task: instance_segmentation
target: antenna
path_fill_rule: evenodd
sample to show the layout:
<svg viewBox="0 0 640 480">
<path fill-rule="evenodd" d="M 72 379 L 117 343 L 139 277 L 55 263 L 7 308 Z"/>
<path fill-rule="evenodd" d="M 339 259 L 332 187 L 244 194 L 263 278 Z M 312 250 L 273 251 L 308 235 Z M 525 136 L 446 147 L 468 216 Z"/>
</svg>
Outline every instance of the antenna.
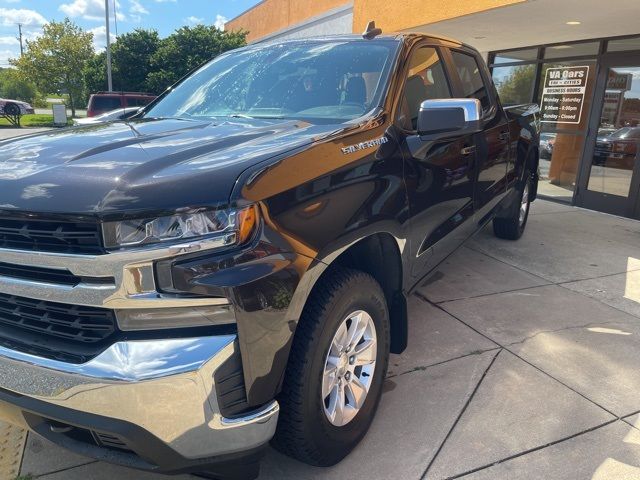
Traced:
<svg viewBox="0 0 640 480">
<path fill-rule="evenodd" d="M 375 21 L 370 21 L 362 35 L 363 37 L 364 38 L 369 40 L 374 38 L 379 35 L 383 33 L 381 28 L 376 28 L 375 23 Z"/>
</svg>

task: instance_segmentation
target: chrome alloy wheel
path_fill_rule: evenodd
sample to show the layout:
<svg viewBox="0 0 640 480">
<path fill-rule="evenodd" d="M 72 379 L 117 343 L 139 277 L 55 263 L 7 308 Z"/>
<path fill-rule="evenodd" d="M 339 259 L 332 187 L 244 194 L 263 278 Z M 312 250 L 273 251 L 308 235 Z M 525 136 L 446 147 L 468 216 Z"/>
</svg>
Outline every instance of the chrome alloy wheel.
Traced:
<svg viewBox="0 0 640 480">
<path fill-rule="evenodd" d="M 523 225 L 526 218 L 528 208 L 529 198 L 529 187 L 530 181 L 528 178 L 524 187 L 519 213 L 519 226 Z"/>
<path fill-rule="evenodd" d="M 334 425 L 338 427 L 344 426 L 352 420 L 363 406 L 372 383 L 376 363 L 377 349 L 377 339 L 375 325 L 371 316 L 366 311 L 358 310 L 347 316 L 340 325 L 333 338 L 325 362 L 322 385 L 322 397 L 325 413 L 329 421 Z"/>
</svg>

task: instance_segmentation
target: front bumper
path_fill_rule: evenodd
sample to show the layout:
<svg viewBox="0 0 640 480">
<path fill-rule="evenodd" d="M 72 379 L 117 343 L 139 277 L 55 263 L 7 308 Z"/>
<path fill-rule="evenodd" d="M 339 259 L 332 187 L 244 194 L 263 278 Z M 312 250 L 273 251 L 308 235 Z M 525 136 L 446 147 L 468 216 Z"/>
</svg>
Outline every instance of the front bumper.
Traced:
<svg viewBox="0 0 640 480">
<path fill-rule="evenodd" d="M 86 455 L 133 467 L 170 473 L 200 469 L 220 461 L 227 462 L 259 449 L 268 442 L 275 432 L 279 408 L 275 401 L 255 410 L 233 418 L 225 418 L 220 412 L 215 387 L 215 373 L 235 352 L 237 345 L 235 334 L 218 336 L 160 340 L 122 341 L 114 344 L 89 362 L 77 365 L 42 358 L 0 347 L 0 417 L 11 423 L 30 428 L 53 441 Z"/>
</svg>

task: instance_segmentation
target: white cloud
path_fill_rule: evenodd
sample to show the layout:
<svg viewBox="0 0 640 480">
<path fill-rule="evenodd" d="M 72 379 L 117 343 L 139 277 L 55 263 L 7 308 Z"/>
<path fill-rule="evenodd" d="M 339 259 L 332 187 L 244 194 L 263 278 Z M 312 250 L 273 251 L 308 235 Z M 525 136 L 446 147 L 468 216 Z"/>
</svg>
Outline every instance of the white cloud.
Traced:
<svg viewBox="0 0 640 480">
<path fill-rule="evenodd" d="M 221 30 L 224 30 L 224 26 L 225 24 L 228 20 L 229 19 L 223 16 L 224 15 L 217 14 L 216 17 L 214 24 L 215 27 Z"/>
<path fill-rule="evenodd" d="M 103 0 L 73 0 L 72 2 L 61 4 L 58 9 L 71 18 L 80 17 L 87 20 L 98 21 L 104 21 L 105 15 L 105 4 Z M 121 6 L 119 1 L 115 0 L 115 7 L 117 14 L 117 20 L 122 21 L 126 20 L 125 15 L 121 13 Z M 114 3 L 110 2 L 110 14 L 113 15 Z"/>
<path fill-rule="evenodd" d="M 40 26 L 48 22 L 41 14 L 34 10 L 24 9 L 16 9 L 0 8 L 0 25 L 4 26 L 15 27 L 15 24 L 20 23 L 27 26 Z"/>
<path fill-rule="evenodd" d="M 130 10 L 129 10 L 131 14 L 139 14 L 137 15 L 145 14 L 149 14 L 149 11 L 137 0 L 130 0 Z"/>
<path fill-rule="evenodd" d="M 4 36 L 0 37 L 0 46 L 13 45 L 19 45 L 19 40 L 16 38 L 12 36 Z"/>
<path fill-rule="evenodd" d="M 204 23 L 204 18 L 197 17 L 193 16 L 186 17 L 188 18 L 183 19 L 183 23 L 189 24 L 191 25 L 195 25 Z"/>
<path fill-rule="evenodd" d="M 9 59 L 12 58 L 17 58 L 19 55 L 19 51 L 12 50 L 8 49 L 0 49 L 0 67 L 1 67 L 5 68 L 10 66 L 9 63 Z"/>
<path fill-rule="evenodd" d="M 106 26 L 101 26 L 91 29 L 87 30 L 94 34 L 93 41 L 94 48 L 96 51 L 100 51 L 106 48 Z M 116 41 L 116 37 L 114 33 L 110 30 L 110 37 L 112 44 Z"/>
</svg>

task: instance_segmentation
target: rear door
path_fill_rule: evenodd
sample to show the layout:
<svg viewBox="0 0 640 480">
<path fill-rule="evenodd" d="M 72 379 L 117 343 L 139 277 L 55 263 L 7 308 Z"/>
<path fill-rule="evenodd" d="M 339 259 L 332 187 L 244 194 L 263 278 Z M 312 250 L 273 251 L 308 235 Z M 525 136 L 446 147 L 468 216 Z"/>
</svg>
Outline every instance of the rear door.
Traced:
<svg viewBox="0 0 640 480">
<path fill-rule="evenodd" d="M 408 199 L 409 231 L 410 245 L 413 261 L 412 274 L 420 278 L 460 244 L 467 237 L 460 226 L 473 217 L 474 212 L 473 199 L 475 172 L 474 140 L 472 134 L 439 141 L 423 141 L 416 131 L 419 106 L 424 100 L 452 98 L 453 90 L 449 78 L 450 74 L 444 61 L 441 47 L 426 45 L 416 45 L 411 52 L 404 75 L 404 82 L 397 109 L 395 121 L 404 158 L 404 170 Z"/>
<path fill-rule="evenodd" d="M 450 49 L 450 60 L 455 72 L 453 80 L 455 95 L 461 98 L 476 98 L 481 102 L 483 111 L 483 131 L 475 135 L 474 142 L 476 150 L 477 168 L 477 180 L 474 198 L 477 220 L 483 220 L 507 193 L 507 174 L 509 166 L 510 152 L 510 136 L 508 118 L 498 103 L 496 93 L 483 60 L 478 55 L 471 51 L 455 49 Z"/>
</svg>

